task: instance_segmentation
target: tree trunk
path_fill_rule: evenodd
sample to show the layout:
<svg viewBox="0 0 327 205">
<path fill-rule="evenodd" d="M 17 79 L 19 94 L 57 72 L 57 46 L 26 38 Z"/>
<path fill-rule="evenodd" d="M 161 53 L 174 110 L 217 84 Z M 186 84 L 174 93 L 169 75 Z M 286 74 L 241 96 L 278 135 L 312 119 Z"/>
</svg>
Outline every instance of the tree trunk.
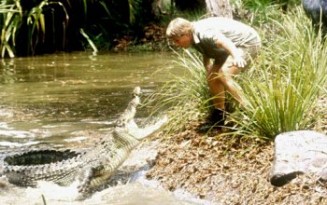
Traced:
<svg viewBox="0 0 327 205">
<path fill-rule="evenodd" d="M 205 0 L 206 5 L 206 9 L 209 16 L 220 16 L 229 18 L 233 18 L 232 11 L 232 9 L 230 5 L 229 0 Z"/>
</svg>

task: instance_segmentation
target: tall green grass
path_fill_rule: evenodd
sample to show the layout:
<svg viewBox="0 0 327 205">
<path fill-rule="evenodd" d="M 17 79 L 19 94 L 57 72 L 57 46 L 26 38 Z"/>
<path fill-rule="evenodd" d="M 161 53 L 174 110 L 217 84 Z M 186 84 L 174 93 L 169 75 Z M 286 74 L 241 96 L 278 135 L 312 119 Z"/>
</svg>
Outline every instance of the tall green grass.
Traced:
<svg viewBox="0 0 327 205">
<path fill-rule="evenodd" d="M 186 124 L 191 121 L 197 121 L 204 118 L 210 108 L 210 97 L 206 79 L 206 72 L 203 66 L 201 58 L 198 54 L 188 50 L 183 50 L 183 52 L 175 52 L 177 57 L 174 61 L 176 66 L 182 67 L 185 71 L 183 75 L 172 75 L 171 80 L 167 82 L 155 93 L 148 99 L 146 99 L 146 104 L 153 106 L 153 113 L 159 113 L 164 111 L 168 114 L 170 121 L 167 131 L 174 132 L 183 129 Z"/>
<path fill-rule="evenodd" d="M 22 21 L 22 10 L 19 1 L 3 1 L 0 5 L 0 20 L 1 36 L 0 47 L 1 57 L 3 57 L 7 55 L 10 57 L 14 57 L 15 55 L 14 49 L 15 43 L 15 37 L 17 30 L 17 28 L 21 25 Z"/>
<path fill-rule="evenodd" d="M 270 139 L 282 132 L 294 130 L 307 129 L 311 127 L 314 122 L 313 114 L 317 99 L 326 81 L 327 58 L 325 57 L 327 52 L 327 47 L 320 34 L 315 33 L 309 21 L 301 9 L 297 10 L 284 16 L 281 22 L 272 20 L 275 29 L 270 38 L 270 42 L 264 42 L 264 46 L 258 59 L 250 71 L 241 76 L 240 83 L 243 89 L 249 105 L 241 109 L 243 111 L 231 116 L 233 121 L 238 125 L 238 130 L 245 135 L 249 135 L 258 136 L 263 138 Z"/>
</svg>

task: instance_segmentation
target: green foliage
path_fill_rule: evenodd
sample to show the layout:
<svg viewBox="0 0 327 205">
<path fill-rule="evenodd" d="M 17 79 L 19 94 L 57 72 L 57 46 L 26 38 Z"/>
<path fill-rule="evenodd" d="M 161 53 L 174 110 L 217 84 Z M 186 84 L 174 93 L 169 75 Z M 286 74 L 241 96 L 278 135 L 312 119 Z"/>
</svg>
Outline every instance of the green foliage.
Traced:
<svg viewBox="0 0 327 205">
<path fill-rule="evenodd" d="M 128 0 L 98 1 L 76 0 L 6 0 L 0 2 L 0 23 L 2 32 L 1 35 L 2 40 L 0 46 L 2 57 L 8 56 L 13 57 L 16 55 L 32 55 L 42 53 L 49 53 L 57 51 L 78 50 L 92 48 L 95 52 L 98 47 L 105 49 L 110 49 L 122 38 L 132 36 L 136 38 L 144 38 L 144 26 L 153 20 L 153 14 L 151 8 L 151 1 L 143 0 Z"/>
<path fill-rule="evenodd" d="M 129 6 L 130 15 L 129 13 L 130 19 L 129 22 L 133 24 L 135 22 L 137 13 L 139 9 L 142 9 L 139 7 L 141 0 L 128 0 Z"/>
<path fill-rule="evenodd" d="M 234 9 L 234 12 L 236 12 L 236 17 L 240 18 L 240 20 L 254 26 L 260 27 L 266 29 L 270 29 L 271 25 L 271 18 L 276 20 L 281 19 L 283 13 L 287 13 L 287 10 L 291 10 L 293 8 L 297 5 L 301 3 L 301 1 L 295 0 L 231 0 L 231 4 Z"/>
<path fill-rule="evenodd" d="M 232 121 L 238 125 L 238 132 L 247 135 L 253 135 L 260 136 L 267 139 L 273 139 L 273 137 L 282 132 L 294 130 L 306 129 L 310 127 L 314 121 L 312 114 L 315 107 L 315 103 L 326 80 L 325 70 L 327 66 L 327 60 L 325 57 L 327 50 L 326 43 L 315 33 L 308 20 L 300 8 L 294 12 L 284 16 L 282 21 L 272 21 L 275 26 L 276 31 L 271 34 L 274 38 L 265 38 L 271 40 L 271 42 L 265 42 L 266 46 L 262 50 L 260 57 L 258 58 L 251 71 L 243 74 L 240 81 L 249 104 L 239 112 L 232 115 Z"/>
<path fill-rule="evenodd" d="M 14 52 L 15 40 L 15 35 L 17 31 L 17 28 L 21 25 L 22 19 L 22 12 L 21 7 L 19 1 L 3 1 L 0 5 L 0 20 L 1 36 L 0 49 L 2 58 L 6 55 L 13 57 L 15 56 Z"/>
<path fill-rule="evenodd" d="M 19 0 L 11 0 L 3 1 L 0 6 L 0 15 L 1 37 L 0 49 L 1 53 L 1 57 L 5 57 L 7 54 L 10 58 L 15 56 L 15 46 L 22 46 L 16 44 L 17 32 L 27 32 L 28 38 L 27 37 L 28 42 L 25 42 L 27 45 L 28 52 L 34 53 L 36 45 L 40 42 L 43 42 L 46 31 L 46 20 L 44 16 L 44 8 L 55 5 L 59 6 L 65 14 L 65 18 L 62 23 L 67 25 L 69 18 L 68 13 L 64 5 L 60 2 L 50 2 L 47 0 L 42 1 L 37 5 L 32 7 L 30 10 L 26 11 L 21 5 Z M 27 31 L 20 30 L 23 24 L 27 25 Z M 53 30 L 55 31 L 55 27 Z"/>
<path fill-rule="evenodd" d="M 66 26 L 64 26 L 66 29 L 69 20 L 69 16 L 67 11 L 64 5 L 60 2 L 50 2 L 47 0 L 43 0 L 40 4 L 32 8 L 29 12 L 27 16 L 28 34 L 28 39 L 32 40 L 31 41 L 27 49 L 33 53 L 35 52 L 35 48 L 38 43 L 44 41 L 44 37 L 46 32 L 46 20 L 43 12 L 46 7 L 50 7 L 54 5 L 56 5 L 60 7 L 64 13 L 66 17 L 62 20 L 62 24 Z M 54 26 L 52 32 L 56 33 L 56 29 Z M 62 41 L 66 41 L 65 37 L 64 35 Z M 55 19 L 55 15 L 50 18 Z M 66 33 L 65 29 L 63 32 Z"/>
<path fill-rule="evenodd" d="M 153 1 L 143 0 L 124 0 L 102 1 L 72 0 L 5 0 L 0 2 L 0 12 L 1 36 L 2 40 L 0 44 L 1 54 L 1 58 L 6 56 L 13 57 L 16 55 L 22 56 L 43 53 L 49 53 L 57 51 L 78 50 L 92 48 L 95 52 L 99 46 L 102 49 L 109 49 L 120 43 L 120 39 L 126 39 L 132 35 L 137 43 L 139 39 L 143 39 L 145 34 L 144 27 L 153 21 L 160 20 L 158 16 L 154 16 L 152 9 L 152 5 Z M 165 7 L 165 13 L 168 6 L 172 6 L 170 2 L 166 2 Z M 201 14 L 193 14 L 197 16 Z"/>
<path fill-rule="evenodd" d="M 299 4 L 301 1 L 297 0 L 231 0 L 231 3 L 235 5 L 243 5 L 244 9 L 257 10 L 261 10 L 274 5 L 281 7 L 294 7 L 294 6 Z"/>
<path fill-rule="evenodd" d="M 172 80 L 166 83 L 155 93 L 148 99 L 146 101 L 148 105 L 152 105 L 154 113 L 158 112 L 159 113 L 165 110 L 169 117 L 170 123 L 167 127 L 169 131 L 173 132 L 182 129 L 188 122 L 200 120 L 207 113 L 210 108 L 210 97 L 206 79 L 206 72 L 202 64 L 202 61 L 198 55 L 187 50 L 184 50 L 183 54 L 175 53 L 179 57 L 175 60 L 176 65 L 186 69 L 184 75 L 172 76 Z"/>
</svg>

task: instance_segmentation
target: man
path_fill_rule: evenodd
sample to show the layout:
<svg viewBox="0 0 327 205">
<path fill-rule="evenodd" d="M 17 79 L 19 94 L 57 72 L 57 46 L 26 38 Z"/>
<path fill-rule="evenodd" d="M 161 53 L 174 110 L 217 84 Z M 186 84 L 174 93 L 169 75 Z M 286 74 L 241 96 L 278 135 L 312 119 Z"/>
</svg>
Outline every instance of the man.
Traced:
<svg viewBox="0 0 327 205">
<path fill-rule="evenodd" d="M 257 32 L 251 27 L 238 21 L 232 19 L 221 17 L 213 17 L 193 22 L 191 22 L 182 18 L 177 18 L 171 21 L 168 26 L 166 32 L 167 37 L 171 40 L 178 46 L 185 48 L 193 47 L 203 55 L 203 64 L 207 72 L 207 80 L 210 92 L 214 96 L 213 103 L 214 109 L 209 120 L 216 125 L 224 125 L 225 117 L 225 92 L 228 91 L 241 105 L 245 105 L 240 93 L 240 89 L 232 77 L 240 72 L 249 65 L 251 61 L 257 54 L 261 46 L 261 40 Z M 213 64 L 210 60 L 213 59 Z"/>
</svg>

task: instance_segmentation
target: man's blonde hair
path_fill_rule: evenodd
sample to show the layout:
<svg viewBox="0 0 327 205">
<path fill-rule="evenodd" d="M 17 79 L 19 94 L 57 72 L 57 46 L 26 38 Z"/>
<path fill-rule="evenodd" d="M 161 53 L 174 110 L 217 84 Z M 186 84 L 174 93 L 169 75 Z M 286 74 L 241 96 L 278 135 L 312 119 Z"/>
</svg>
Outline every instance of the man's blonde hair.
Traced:
<svg viewBox="0 0 327 205">
<path fill-rule="evenodd" d="M 168 38 L 172 38 L 179 37 L 185 34 L 189 34 L 192 30 L 193 29 L 192 24 L 191 22 L 185 19 L 179 17 L 174 19 L 169 23 L 169 24 L 166 30 L 166 35 Z"/>
</svg>

